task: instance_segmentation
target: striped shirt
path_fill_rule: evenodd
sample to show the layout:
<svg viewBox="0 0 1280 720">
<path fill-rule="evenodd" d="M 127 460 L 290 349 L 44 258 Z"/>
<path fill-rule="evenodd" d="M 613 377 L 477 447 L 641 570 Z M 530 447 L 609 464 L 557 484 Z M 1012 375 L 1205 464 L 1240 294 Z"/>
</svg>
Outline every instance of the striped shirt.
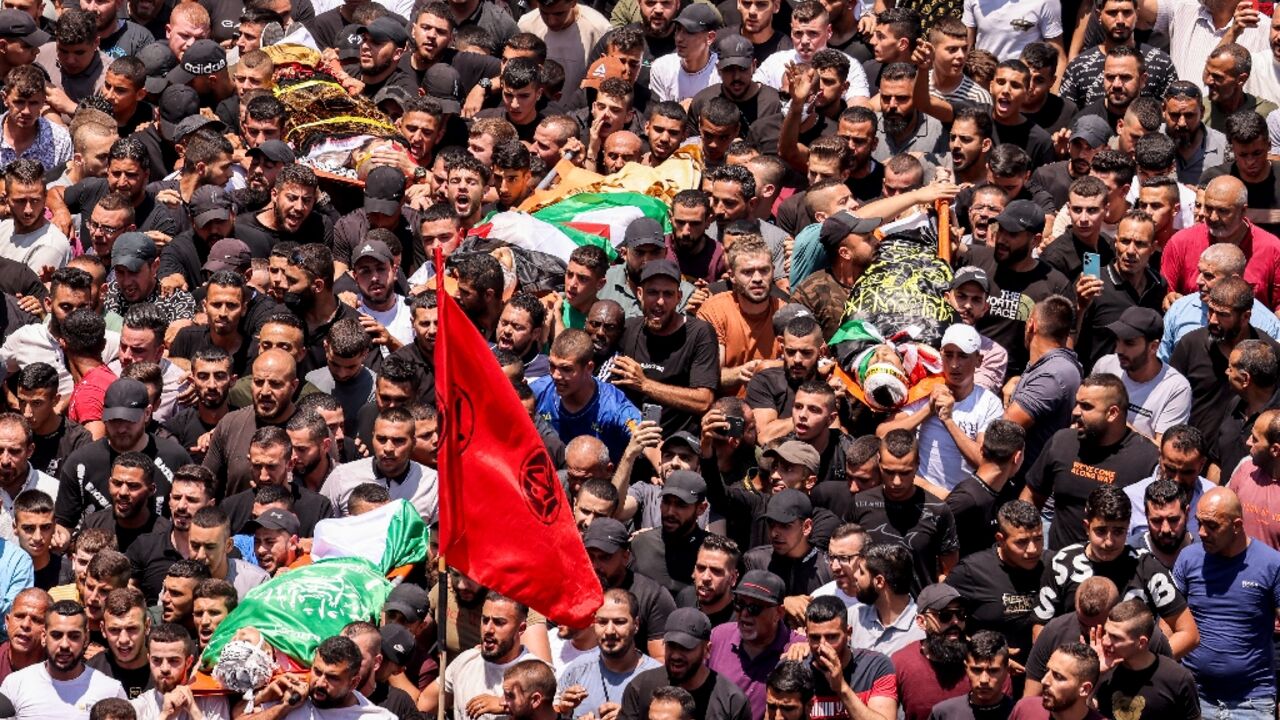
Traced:
<svg viewBox="0 0 1280 720">
<path fill-rule="evenodd" d="M 1153 30 L 1158 33 L 1166 33 L 1170 39 L 1170 56 L 1180 79 L 1196 83 L 1202 91 L 1206 90 L 1201 77 L 1211 51 L 1220 43 L 1234 19 L 1222 28 L 1215 28 L 1210 13 L 1199 0 L 1160 0 Z M 1237 42 L 1250 52 L 1269 51 L 1269 38 L 1271 19 L 1265 15 L 1260 15 L 1258 27 L 1244 29 Z"/>
<path fill-rule="evenodd" d="M 966 75 L 961 75 L 961 82 L 952 90 L 945 92 L 938 90 L 934 82 L 933 75 L 931 70 L 930 81 L 930 94 L 952 104 L 954 110 L 959 110 L 959 105 L 974 106 L 980 106 L 989 109 L 993 103 L 990 93 L 976 83 Z"/>
<path fill-rule="evenodd" d="M 1065 70 L 1059 93 L 1060 97 L 1072 101 L 1079 107 L 1084 107 L 1104 98 L 1103 68 L 1106 55 L 1099 46 L 1083 52 L 1070 62 Z M 1148 46 L 1141 46 L 1144 56 L 1148 81 L 1141 91 L 1142 95 L 1163 99 L 1167 85 L 1174 79 L 1175 70 L 1170 56 L 1162 50 Z"/>
</svg>

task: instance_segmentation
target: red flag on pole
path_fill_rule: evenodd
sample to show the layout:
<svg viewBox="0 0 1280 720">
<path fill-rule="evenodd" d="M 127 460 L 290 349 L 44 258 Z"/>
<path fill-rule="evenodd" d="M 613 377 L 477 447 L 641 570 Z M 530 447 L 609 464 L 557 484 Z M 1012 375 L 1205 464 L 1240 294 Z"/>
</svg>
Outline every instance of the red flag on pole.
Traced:
<svg viewBox="0 0 1280 720">
<path fill-rule="evenodd" d="M 590 625 L 603 600 L 603 592 L 586 553 L 564 491 L 544 443 L 490 349 L 465 313 L 437 282 L 438 330 L 435 345 L 436 393 L 442 419 L 441 448 L 439 455 L 439 548 L 448 565 L 483 585 L 533 608 L 556 623 L 578 629 Z M 443 278 L 443 265 L 438 250 L 436 256 L 437 278 Z"/>
</svg>

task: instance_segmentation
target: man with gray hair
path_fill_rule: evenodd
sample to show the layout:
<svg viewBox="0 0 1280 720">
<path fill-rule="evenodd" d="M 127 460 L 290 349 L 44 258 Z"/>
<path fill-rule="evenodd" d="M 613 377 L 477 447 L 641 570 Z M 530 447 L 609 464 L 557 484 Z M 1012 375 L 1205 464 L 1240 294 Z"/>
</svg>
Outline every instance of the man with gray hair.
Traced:
<svg viewBox="0 0 1280 720">
<path fill-rule="evenodd" d="M 1243 110 L 1250 110 L 1264 118 L 1277 108 L 1276 103 L 1246 92 L 1246 84 L 1253 71 L 1252 62 L 1249 50 L 1235 42 L 1228 42 L 1217 47 L 1211 52 L 1203 72 L 1203 83 L 1207 89 L 1208 101 L 1204 122 L 1210 128 L 1225 132 L 1228 115 Z"/>
<path fill-rule="evenodd" d="M 1243 276 L 1247 262 L 1245 254 L 1238 246 L 1226 243 L 1209 245 L 1199 256 L 1195 280 L 1197 292 L 1184 295 L 1167 305 L 1164 318 L 1164 332 L 1158 355 L 1160 360 L 1167 362 L 1177 342 L 1185 335 L 1206 325 L 1208 320 L 1208 309 L 1206 303 L 1210 292 L 1223 278 Z M 1250 325 L 1272 338 L 1280 337 L 1280 320 L 1265 306 L 1255 298 L 1250 317 Z"/>
</svg>

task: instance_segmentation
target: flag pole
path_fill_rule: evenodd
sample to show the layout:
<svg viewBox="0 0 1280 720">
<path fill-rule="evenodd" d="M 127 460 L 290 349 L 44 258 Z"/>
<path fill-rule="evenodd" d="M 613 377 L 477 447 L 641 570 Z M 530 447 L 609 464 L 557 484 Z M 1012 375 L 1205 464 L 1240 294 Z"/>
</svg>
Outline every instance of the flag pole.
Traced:
<svg viewBox="0 0 1280 720">
<path fill-rule="evenodd" d="M 446 720 L 443 686 L 447 662 L 447 638 L 448 570 L 445 555 L 445 547 L 438 534 L 437 581 L 438 599 L 436 612 L 438 659 L 438 676 L 441 690 L 437 706 L 437 720 Z M 445 418 L 445 432 L 449 432 L 448 424 L 453 418 L 447 417 L 447 402 L 440 403 L 438 399 L 447 398 L 448 381 L 444 376 L 447 372 L 448 364 L 441 361 L 446 348 L 440 341 L 441 331 L 437 337 L 434 349 L 435 379 L 437 383 L 436 394 L 438 401 L 438 413 Z M 444 264 L 442 250 L 437 246 L 434 250 L 433 262 L 435 267 L 437 300 L 444 294 Z M 438 455 L 437 464 L 451 462 L 446 451 Z M 439 473 L 441 497 L 445 487 L 446 473 Z M 441 449 L 447 447 L 442 436 Z"/>
</svg>

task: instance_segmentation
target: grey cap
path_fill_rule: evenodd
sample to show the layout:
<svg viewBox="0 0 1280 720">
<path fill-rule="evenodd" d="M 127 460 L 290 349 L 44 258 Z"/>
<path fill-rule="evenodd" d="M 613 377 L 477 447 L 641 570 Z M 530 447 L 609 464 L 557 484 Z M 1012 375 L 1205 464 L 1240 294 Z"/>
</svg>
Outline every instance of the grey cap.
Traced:
<svg viewBox="0 0 1280 720">
<path fill-rule="evenodd" d="M 630 543 L 630 536 L 625 527 L 621 522 L 613 518 L 599 518 L 592 521 L 583 536 L 584 547 L 600 550 L 611 554 L 628 547 Z"/>
<path fill-rule="evenodd" d="M 187 136 L 196 131 L 206 127 L 215 127 L 220 134 L 226 131 L 226 126 L 222 121 L 197 114 L 185 118 L 178 122 L 173 132 L 173 141 L 180 142 Z"/>
<path fill-rule="evenodd" d="M 197 188 L 193 194 L 189 205 L 193 223 L 197 228 L 202 228 L 210 222 L 230 219 L 233 207 L 230 197 L 222 187 L 213 185 L 204 185 Z"/>
<path fill-rule="evenodd" d="M 800 317 L 814 317 L 813 312 L 803 304 L 795 302 L 791 302 L 782 306 L 774 313 L 772 323 L 775 335 L 780 338 L 785 332 L 787 325 L 793 320 Z"/>
<path fill-rule="evenodd" d="M 647 244 L 665 247 L 666 243 L 665 232 L 662 225 L 658 221 L 648 217 L 642 217 L 632 221 L 627 227 L 625 231 L 623 243 L 624 247 L 634 247 Z"/>
<path fill-rule="evenodd" d="M 924 612 L 941 610 L 951 603 L 961 599 L 960 593 L 953 587 L 944 583 L 934 583 L 923 588 L 917 597 L 917 606 L 920 611 Z"/>
<path fill-rule="evenodd" d="M 820 454 L 813 446 L 805 442 L 797 440 L 788 440 L 771 449 L 767 450 L 762 454 L 766 457 L 778 457 L 791 464 L 805 467 L 816 474 L 821 466 Z"/>
<path fill-rule="evenodd" d="M 420 622 L 429 616 L 431 606 L 429 596 L 426 590 L 417 585 L 409 583 L 402 583 L 391 590 L 384 604 L 384 610 L 394 610 L 401 613 L 409 622 L 414 623 Z"/>
<path fill-rule="evenodd" d="M 673 643 L 683 648 L 691 650 L 710 640 L 711 630 L 711 623 L 705 614 L 696 608 L 687 607 L 676 609 L 668 616 L 662 640 L 667 643 Z"/>
<path fill-rule="evenodd" d="M 144 233 L 138 232 L 128 232 L 120 235 L 112 247 L 111 258 L 112 267 L 123 266 L 132 272 L 137 272 L 145 265 L 156 260 L 159 254 L 154 241 Z"/>
<path fill-rule="evenodd" d="M 292 535 L 298 535 L 300 527 L 300 522 L 297 516 L 290 511 L 272 508 L 246 523 L 244 527 L 244 534 L 254 534 L 259 529 L 282 530 Z"/>
<path fill-rule="evenodd" d="M 13 9 L 2 9 L 0 13 L 0 38 L 7 39 L 18 39 L 30 47 L 36 48 L 48 42 L 51 38 L 49 34 L 39 29 L 31 15 L 21 10 Z"/>
<path fill-rule="evenodd" d="M 678 431 L 665 439 L 660 446 L 664 448 L 673 443 L 680 443 L 686 445 L 696 454 L 700 454 L 701 450 L 700 440 L 691 433 L 684 431 Z"/>
<path fill-rule="evenodd" d="M 387 215 L 399 215 L 404 201 L 406 185 L 406 177 L 399 168 L 388 166 L 379 166 L 370 171 L 366 177 L 363 207 L 365 211 Z"/>
<path fill-rule="evenodd" d="M 729 67 L 734 67 L 750 69 L 755 61 L 754 50 L 755 46 L 751 41 L 740 35 L 735 34 L 724 37 L 718 41 L 718 56 L 717 69 L 723 69 Z"/>
<path fill-rule="evenodd" d="M 390 15 L 382 15 L 366 25 L 356 26 L 356 31 L 361 33 L 368 34 L 371 40 L 379 44 L 390 42 L 402 47 L 409 41 L 409 36 L 403 25 Z"/>
<path fill-rule="evenodd" d="M 195 90 L 189 86 L 183 84 L 171 85 L 163 89 L 159 99 L 159 124 L 162 137 L 171 142 L 175 141 L 175 134 L 179 123 L 186 119 L 199 114 L 200 108 L 199 97 Z"/>
<path fill-rule="evenodd" d="M 723 23 L 721 16 L 711 4 L 702 2 L 692 2 L 680 12 L 675 21 L 688 33 L 702 33 L 717 30 L 722 27 Z"/>
<path fill-rule="evenodd" d="M 252 148 L 246 151 L 246 155 L 250 156 L 259 155 L 277 163 L 292 163 L 296 160 L 294 153 L 288 144 L 280 140 L 273 139 L 262 143 L 258 147 Z"/>
<path fill-rule="evenodd" d="M 146 73 L 145 90 L 152 95 L 160 95 L 170 84 L 167 76 L 178 64 L 178 59 L 166 43 L 157 41 L 149 44 L 140 49 L 135 53 L 135 57 L 144 64 Z"/>
<path fill-rule="evenodd" d="M 954 290 L 967 283 L 972 282 L 978 284 L 984 292 L 990 294 L 990 280 L 988 274 L 984 269 L 974 266 L 965 266 L 960 268 L 955 273 L 950 288 Z"/>
<path fill-rule="evenodd" d="M 384 263 L 390 264 L 394 262 L 392 253 L 388 246 L 381 240 L 374 239 L 364 241 L 353 251 L 351 265 L 353 269 L 359 260 L 368 257 L 374 258 Z"/>
<path fill-rule="evenodd" d="M 111 383 L 104 395 L 102 415 L 102 421 L 119 420 L 125 420 L 129 422 L 138 422 L 142 420 L 150 401 L 146 386 L 141 382 L 132 378 L 119 378 Z"/>
<path fill-rule="evenodd" d="M 695 472 L 686 470 L 678 470 L 671 473 L 664 482 L 660 495 L 664 497 L 671 496 L 687 504 L 695 504 L 701 502 L 706 498 L 707 486 L 701 475 Z"/>
<path fill-rule="evenodd" d="M 222 270 L 242 271 L 250 266 L 252 261 L 251 251 L 245 242 L 235 238 L 224 238 L 214 243 L 210 250 L 206 261 L 202 269 L 210 273 Z"/>
<path fill-rule="evenodd" d="M 1085 115 L 1076 119 L 1071 128 L 1070 140 L 1081 139 L 1088 143 L 1091 148 L 1097 148 L 1105 144 L 1112 135 L 1111 129 L 1104 119 L 1095 115 Z"/>
<path fill-rule="evenodd" d="M 358 60 L 360 53 L 360 47 L 363 41 L 361 27 L 357 24 L 348 24 L 341 29 L 335 39 L 340 61 Z"/>
</svg>

